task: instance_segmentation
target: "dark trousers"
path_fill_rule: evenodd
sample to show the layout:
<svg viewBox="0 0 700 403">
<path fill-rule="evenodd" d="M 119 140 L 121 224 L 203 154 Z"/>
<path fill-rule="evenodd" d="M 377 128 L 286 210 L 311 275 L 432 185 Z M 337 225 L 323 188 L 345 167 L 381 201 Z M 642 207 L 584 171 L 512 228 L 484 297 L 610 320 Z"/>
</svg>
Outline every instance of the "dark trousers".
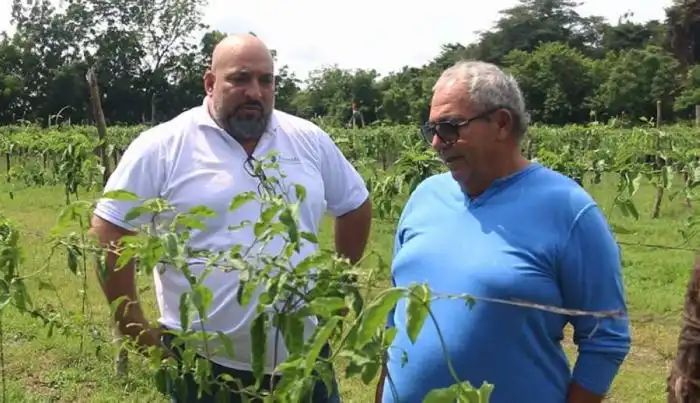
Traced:
<svg viewBox="0 0 700 403">
<path fill-rule="evenodd" d="M 221 388 L 217 385 L 211 385 L 211 393 L 203 392 L 201 397 L 197 397 L 199 387 L 192 374 L 188 373 L 183 376 L 184 382 L 171 385 L 163 393 L 170 395 L 172 403 L 212 403 L 219 402 L 242 403 L 241 394 L 235 392 L 236 386 L 231 384 L 228 388 Z M 330 397 L 324 381 L 318 380 L 314 386 L 310 398 L 306 398 L 302 403 L 340 403 L 340 399 L 337 382 L 334 378 L 332 385 L 333 389 Z M 255 377 L 251 371 L 237 370 L 211 362 L 211 372 L 213 379 L 219 378 L 221 374 L 226 374 L 239 381 L 245 387 L 255 385 Z M 163 342 L 165 346 L 173 351 L 177 358 L 181 357 L 181 346 L 173 347 L 172 343 L 174 336 L 168 333 L 163 336 Z M 261 389 L 268 391 L 271 384 L 277 384 L 281 378 L 277 376 L 271 381 L 271 375 L 265 375 L 262 380 Z M 321 357 L 326 358 L 330 356 L 330 347 L 326 344 L 320 352 Z M 262 403 L 262 400 L 247 399 L 252 403 Z M 227 395 L 222 398 L 221 394 Z"/>
</svg>

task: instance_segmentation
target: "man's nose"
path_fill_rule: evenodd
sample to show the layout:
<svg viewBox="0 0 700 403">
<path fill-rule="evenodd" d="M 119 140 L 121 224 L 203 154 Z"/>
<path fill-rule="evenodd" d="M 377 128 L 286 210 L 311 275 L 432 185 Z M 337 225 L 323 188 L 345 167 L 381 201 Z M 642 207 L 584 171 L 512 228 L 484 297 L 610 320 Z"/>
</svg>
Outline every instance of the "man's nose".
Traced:
<svg viewBox="0 0 700 403">
<path fill-rule="evenodd" d="M 246 90 L 246 94 L 249 99 L 259 101 L 262 97 L 262 92 L 259 83 L 255 80 L 251 80 L 250 84 L 247 86 Z"/>
<path fill-rule="evenodd" d="M 434 149 L 439 150 L 443 149 L 445 146 L 444 142 L 441 141 L 440 137 L 434 134 L 432 138 L 432 140 L 431 145 Z"/>
</svg>

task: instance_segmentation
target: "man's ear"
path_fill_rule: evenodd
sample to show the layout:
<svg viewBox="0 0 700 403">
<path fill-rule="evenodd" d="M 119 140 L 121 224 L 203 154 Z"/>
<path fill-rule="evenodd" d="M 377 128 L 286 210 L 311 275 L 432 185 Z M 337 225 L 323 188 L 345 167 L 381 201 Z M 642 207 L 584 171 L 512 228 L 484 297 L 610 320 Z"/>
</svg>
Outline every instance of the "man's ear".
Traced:
<svg viewBox="0 0 700 403">
<path fill-rule="evenodd" d="M 212 71 L 208 70 L 204 73 L 203 77 L 203 81 L 204 89 L 207 95 L 211 95 L 213 91 L 215 79 L 215 77 Z"/>
<path fill-rule="evenodd" d="M 498 136 L 497 136 L 499 140 L 504 140 L 512 136 L 513 131 L 515 127 L 515 117 L 509 110 L 505 109 L 499 109 L 492 115 L 491 120 L 498 128 Z"/>
</svg>

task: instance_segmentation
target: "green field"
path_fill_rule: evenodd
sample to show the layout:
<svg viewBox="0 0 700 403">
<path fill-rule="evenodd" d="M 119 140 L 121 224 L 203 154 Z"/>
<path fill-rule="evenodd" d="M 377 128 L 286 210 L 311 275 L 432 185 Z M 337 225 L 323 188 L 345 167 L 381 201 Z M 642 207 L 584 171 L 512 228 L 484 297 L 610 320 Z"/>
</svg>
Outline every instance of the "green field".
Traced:
<svg viewBox="0 0 700 403">
<path fill-rule="evenodd" d="M 76 184 L 80 200 L 92 200 L 100 187 L 99 159 L 94 155 L 96 140 L 93 128 L 86 126 L 56 126 L 47 130 L 32 126 L 0 126 L 0 152 L 11 153 L 11 170 L 0 160 L 0 174 L 9 173 L 10 183 L 0 177 L 0 212 L 17 224 L 22 233 L 21 245 L 26 259 L 22 274 L 30 273 L 29 294 L 43 311 L 60 313 L 62 321 L 76 328 L 64 335 L 56 329 L 51 338 L 39 319 L 19 314 L 11 305 L 0 311 L 3 315 L 2 360 L 10 401 L 119 402 L 167 401 L 157 392 L 147 359 L 132 355 L 130 376 L 125 380 L 115 377 L 109 310 L 92 270 L 88 271 L 86 308 L 81 293 L 84 277 L 69 271 L 64 250 L 52 255 L 49 234 L 66 202 L 66 189 Z M 633 326 L 633 347 L 608 399 L 612 402 L 665 402 L 667 371 L 675 353 L 685 290 L 699 241 L 680 236 L 688 217 L 697 216 L 699 206 L 690 189 L 700 181 L 697 159 L 700 145 L 699 129 L 680 125 L 656 128 L 592 124 L 562 126 L 533 126 L 525 148 L 528 155 L 571 177 L 584 177 L 584 184 L 610 218 L 623 249 L 625 283 Z M 368 252 L 378 253 L 387 263 L 391 258 L 395 223 L 410 185 L 444 168 L 418 139 L 414 126 L 378 126 L 357 130 L 329 128 L 331 136 L 368 182 L 376 212 Z M 371 403 L 376 382 L 364 386 L 357 377 L 344 379 L 343 362 L 337 363 L 344 402 Z M 109 127 L 107 142 L 112 166 L 141 127 Z M 150 275 L 139 280 L 151 319 L 156 316 Z M 651 219 L 657 186 L 667 184 L 658 219 Z M 332 247 L 332 222 L 326 221 L 320 236 L 321 246 Z M 381 273 L 379 281 L 366 279 L 377 290 L 388 287 L 387 273 Z M 672 163 L 660 169 L 646 162 L 653 158 L 669 158 Z M 677 191 L 689 191 L 692 209 L 681 194 L 671 198 Z M 365 268 L 375 267 L 376 259 L 369 259 Z M 574 355 L 574 348 L 567 340 L 567 348 Z"/>
<path fill-rule="evenodd" d="M 633 347 L 609 397 L 611 402 L 665 402 L 665 382 L 669 363 L 674 354 L 685 287 L 694 257 L 691 252 L 629 245 L 640 243 L 646 244 L 681 245 L 682 239 L 678 232 L 684 218 L 691 213 L 682 200 L 664 201 L 661 218 L 654 220 L 649 219 L 655 189 L 643 184 L 635 198 L 642 217 L 636 222 L 610 210 L 615 192 L 617 178 L 607 177 L 602 183 L 589 188 L 614 223 L 633 230 L 634 234 L 618 235 L 618 239 L 623 242 L 625 281 L 633 323 Z M 3 314 L 4 344 L 4 367 L 8 382 L 9 402 L 38 402 L 155 402 L 166 401 L 156 390 L 144 359 L 132 355 L 129 379 L 121 380 L 114 376 L 111 345 L 86 338 L 83 354 L 80 353 L 81 338 L 76 334 L 64 336 L 58 332 L 48 338 L 46 328 L 36 319 L 16 314 L 12 309 L 6 309 Z M 28 188 L 15 193 L 11 200 L 5 185 L 0 187 L 0 204 L 3 214 L 18 224 L 23 232 L 21 244 L 26 256 L 25 273 L 45 268 L 37 277 L 53 285 L 57 291 L 40 290 L 37 281 L 32 281 L 30 292 L 39 306 L 52 306 L 67 315 L 81 315 L 80 279 L 67 270 L 63 255 L 55 256 L 46 267 L 50 251 L 46 237 L 64 203 L 63 189 L 59 187 Z M 100 292 L 93 274 L 89 272 L 88 321 L 104 337 L 110 336 L 108 308 Z M 369 248 L 390 259 L 394 222 L 376 220 L 374 225 Z M 340 381 L 345 402 L 369 402 L 373 400 L 374 384 L 365 387 L 358 379 Z M 143 296 L 151 308 L 155 309 L 149 278 L 142 278 Z M 332 227 L 329 220 L 324 227 L 321 239 L 328 246 L 332 241 Z"/>
</svg>

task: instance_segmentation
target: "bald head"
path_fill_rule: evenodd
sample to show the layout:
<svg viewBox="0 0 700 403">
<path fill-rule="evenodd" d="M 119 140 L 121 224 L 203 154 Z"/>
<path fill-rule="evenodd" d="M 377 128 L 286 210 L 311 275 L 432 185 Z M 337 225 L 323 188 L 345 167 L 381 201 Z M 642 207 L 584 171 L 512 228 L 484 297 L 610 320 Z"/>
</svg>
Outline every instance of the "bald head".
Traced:
<svg viewBox="0 0 700 403">
<path fill-rule="evenodd" d="M 274 106 L 274 63 L 271 52 L 260 39 L 251 34 L 227 36 L 216 45 L 212 54 L 211 66 L 204 76 L 204 84 L 206 92 L 210 99 L 210 112 L 217 123 L 232 136 L 241 142 L 256 142 L 266 129 Z"/>
<path fill-rule="evenodd" d="M 213 50 L 210 69 L 213 71 L 223 67 L 226 68 L 233 64 L 235 64 L 237 60 L 255 58 L 255 59 L 268 61 L 272 66 L 273 62 L 271 53 L 263 41 L 253 35 L 245 34 L 239 35 L 231 35 L 226 37 L 217 44 Z"/>
</svg>

